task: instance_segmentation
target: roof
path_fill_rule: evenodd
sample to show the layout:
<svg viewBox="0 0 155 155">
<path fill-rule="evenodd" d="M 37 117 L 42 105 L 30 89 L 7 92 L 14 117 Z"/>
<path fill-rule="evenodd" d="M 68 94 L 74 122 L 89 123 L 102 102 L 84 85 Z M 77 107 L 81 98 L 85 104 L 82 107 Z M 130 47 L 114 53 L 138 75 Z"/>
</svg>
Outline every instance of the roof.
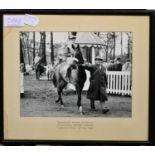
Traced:
<svg viewBox="0 0 155 155">
<path fill-rule="evenodd" d="M 97 35 L 92 32 L 79 32 L 76 40 L 75 43 L 79 44 L 83 44 L 96 45 L 104 45 L 104 43 Z"/>
</svg>

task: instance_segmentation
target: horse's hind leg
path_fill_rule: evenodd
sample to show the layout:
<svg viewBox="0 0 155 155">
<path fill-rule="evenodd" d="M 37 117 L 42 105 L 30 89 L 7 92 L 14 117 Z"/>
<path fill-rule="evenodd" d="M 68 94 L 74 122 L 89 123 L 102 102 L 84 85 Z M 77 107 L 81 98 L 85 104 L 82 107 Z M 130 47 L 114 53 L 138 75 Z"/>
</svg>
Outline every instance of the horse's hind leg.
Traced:
<svg viewBox="0 0 155 155">
<path fill-rule="evenodd" d="M 39 80 L 39 71 L 36 70 L 36 79 Z"/>
<path fill-rule="evenodd" d="M 57 100 L 54 101 L 57 103 L 60 101 L 60 98 L 59 96 Z M 58 94 L 60 97 L 59 93 Z"/>
<path fill-rule="evenodd" d="M 62 103 L 61 93 L 62 93 L 59 88 L 60 87 L 57 88 L 58 98 L 55 102 L 58 103 L 61 101 Z"/>
</svg>

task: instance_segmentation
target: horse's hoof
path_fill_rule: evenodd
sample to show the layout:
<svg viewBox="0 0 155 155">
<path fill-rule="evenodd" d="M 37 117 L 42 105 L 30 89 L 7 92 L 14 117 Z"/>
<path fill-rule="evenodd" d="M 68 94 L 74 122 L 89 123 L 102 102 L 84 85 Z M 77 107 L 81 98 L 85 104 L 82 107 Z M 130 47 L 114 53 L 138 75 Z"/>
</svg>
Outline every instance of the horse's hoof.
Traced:
<svg viewBox="0 0 155 155">
<path fill-rule="evenodd" d="M 58 103 L 59 102 L 59 98 L 58 100 L 55 100 L 55 103 Z"/>
<path fill-rule="evenodd" d="M 79 112 L 82 113 L 83 111 L 82 106 L 79 107 Z"/>
<path fill-rule="evenodd" d="M 102 112 L 102 114 L 105 114 L 109 112 L 111 110 L 107 109 L 103 109 Z"/>
<path fill-rule="evenodd" d="M 81 117 L 82 116 L 86 113 L 82 111 L 83 112 L 80 112 Z"/>
<path fill-rule="evenodd" d="M 65 108 L 64 105 L 61 105 L 61 108 Z"/>
<path fill-rule="evenodd" d="M 79 109 L 78 109 L 81 116 L 84 114 L 82 106 L 80 106 Z"/>
</svg>

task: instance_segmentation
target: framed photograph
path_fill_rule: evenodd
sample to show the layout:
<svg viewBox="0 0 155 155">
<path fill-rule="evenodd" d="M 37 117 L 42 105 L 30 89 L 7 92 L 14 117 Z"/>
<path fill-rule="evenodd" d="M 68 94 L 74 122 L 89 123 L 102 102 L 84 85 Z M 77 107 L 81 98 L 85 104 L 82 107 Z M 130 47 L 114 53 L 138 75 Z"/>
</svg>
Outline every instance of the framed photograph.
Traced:
<svg viewBox="0 0 155 155">
<path fill-rule="evenodd" d="M 155 114 L 153 108 L 155 108 L 152 89 L 154 85 L 153 76 L 154 53 L 155 46 L 153 42 L 155 41 L 155 32 L 153 28 L 155 22 L 154 11 L 148 10 L 1 10 L 0 16 L 1 36 L 1 58 L 3 75 L 2 80 L 3 89 L 1 109 L 1 140 L 4 145 L 25 144 L 35 145 L 40 144 L 87 145 L 155 145 L 155 135 L 153 132 L 155 128 L 153 124 Z"/>
</svg>

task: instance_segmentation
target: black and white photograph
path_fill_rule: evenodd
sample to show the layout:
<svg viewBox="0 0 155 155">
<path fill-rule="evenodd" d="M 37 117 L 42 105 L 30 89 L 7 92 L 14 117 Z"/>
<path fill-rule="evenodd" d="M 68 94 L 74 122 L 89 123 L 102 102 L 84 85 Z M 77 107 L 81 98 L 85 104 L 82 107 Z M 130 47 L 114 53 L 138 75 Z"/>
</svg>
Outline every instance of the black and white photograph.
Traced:
<svg viewBox="0 0 155 155">
<path fill-rule="evenodd" d="M 24 31 L 19 32 L 20 56 L 20 117 L 104 117 L 111 117 L 115 118 L 120 117 L 132 117 L 132 60 L 133 32 L 114 32 L 110 31 L 106 32 L 65 32 L 29 31 L 31 32 Z"/>
</svg>

